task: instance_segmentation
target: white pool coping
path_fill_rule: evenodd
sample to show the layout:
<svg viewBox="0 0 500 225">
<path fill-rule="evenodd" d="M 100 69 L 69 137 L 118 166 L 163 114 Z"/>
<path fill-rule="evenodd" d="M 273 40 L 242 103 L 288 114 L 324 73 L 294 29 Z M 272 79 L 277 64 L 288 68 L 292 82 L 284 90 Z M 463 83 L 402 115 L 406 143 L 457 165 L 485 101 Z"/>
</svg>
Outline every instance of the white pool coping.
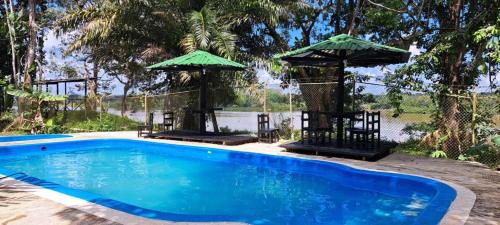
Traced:
<svg viewBox="0 0 500 225">
<path fill-rule="evenodd" d="M 75 134 L 74 137 L 25 141 L 0 143 L 0 147 L 5 146 L 59 142 L 78 140 L 107 139 L 128 139 L 146 141 L 160 143 L 168 143 L 180 145 L 193 146 L 209 147 L 244 152 L 251 152 L 272 155 L 277 155 L 287 157 L 304 159 L 321 161 L 339 164 L 362 170 L 387 173 L 411 175 L 438 181 L 446 184 L 453 188 L 456 192 L 456 197 L 449 207 L 447 212 L 441 220 L 439 225 L 461 225 L 465 224 L 474 205 L 476 198 L 475 193 L 463 186 L 453 183 L 430 177 L 413 174 L 392 171 L 378 170 L 361 167 L 342 162 L 336 162 L 329 160 L 319 158 L 313 158 L 297 155 L 286 155 L 279 152 L 266 152 L 256 151 L 251 149 L 239 148 L 232 146 L 222 146 L 204 143 L 175 141 L 152 139 L 142 139 L 127 137 L 92 137 L 84 135 Z M 221 225 L 236 225 L 245 223 L 227 222 L 178 222 L 149 219 L 110 208 L 68 195 L 48 189 L 11 178 L 0 179 L 0 183 L 12 186 L 18 185 L 31 188 L 30 193 L 75 209 L 125 225 L 139 225 L 145 224 L 158 225 L 156 224 L 168 225 L 172 224 L 179 225 L 198 225 L 202 224 Z M 0 176 L 6 176 L 1 173 Z"/>
</svg>

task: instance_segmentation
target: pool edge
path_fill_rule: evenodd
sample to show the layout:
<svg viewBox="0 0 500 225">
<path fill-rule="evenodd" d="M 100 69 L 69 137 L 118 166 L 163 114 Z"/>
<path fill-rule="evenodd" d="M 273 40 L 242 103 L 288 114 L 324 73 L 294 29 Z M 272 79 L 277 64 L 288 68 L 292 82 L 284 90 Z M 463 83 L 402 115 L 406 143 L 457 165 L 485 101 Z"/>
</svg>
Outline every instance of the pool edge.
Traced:
<svg viewBox="0 0 500 225">
<path fill-rule="evenodd" d="M 94 138 L 74 136 L 70 138 L 65 138 L 37 140 L 9 144 L 21 145 L 60 142 L 82 140 L 114 139 L 119 140 L 130 140 L 179 145 L 191 146 L 218 149 L 249 153 L 295 158 L 309 160 L 318 161 L 337 164 L 359 170 L 394 174 L 407 175 L 428 179 L 448 185 L 456 192 L 456 197 L 450 204 L 447 211 L 440 221 L 439 225 L 461 225 L 465 224 L 476 201 L 476 194 L 469 189 L 461 185 L 439 179 L 426 176 L 409 173 L 404 173 L 388 170 L 380 170 L 362 167 L 343 162 L 333 161 L 320 158 L 314 158 L 298 155 L 282 154 L 282 152 L 275 153 L 273 152 L 266 153 L 253 151 L 249 149 L 237 149 L 232 146 L 216 146 L 190 142 L 171 142 L 162 140 L 131 138 L 97 137 Z M 123 222 L 115 221 L 124 224 L 144 224 L 146 221 L 149 225 L 153 222 L 153 224 L 219 224 L 223 225 L 234 224 L 243 224 L 232 222 L 215 222 L 211 223 L 203 222 L 175 222 L 162 220 L 150 219 L 128 213 L 98 204 L 94 203 L 36 185 L 31 184 L 15 179 L 10 178 L 8 179 L 23 183 L 35 189 L 44 189 L 44 191 L 39 193 L 55 192 L 47 195 L 43 194 L 38 196 L 48 199 L 66 206 L 76 208 L 82 211 L 110 220 L 118 218 Z M 71 205 L 72 199 L 86 202 L 87 207 L 79 208 Z M 104 214 L 97 214 L 91 211 L 86 211 L 89 204 L 93 208 L 103 208 L 99 212 L 105 211 L 112 215 Z M 70 201 L 66 201 L 61 197 L 53 199 L 54 194 L 63 195 Z M 131 220 L 129 219 L 123 220 L 119 217 L 131 218 L 136 218 Z M 137 220 L 142 221 L 139 223 L 129 223 Z M 5 180 L 0 180 L 1 184 Z M 0 176 L 4 176 L 0 172 Z"/>
<path fill-rule="evenodd" d="M 152 225 L 202 225 L 206 224 L 215 225 L 248 225 L 244 223 L 234 222 L 180 222 L 147 218 L 122 211 L 96 203 L 91 202 L 77 197 L 37 185 L 33 184 L 10 177 L 4 174 L 0 173 L 1 178 L 0 183 L 7 186 L 16 188 L 17 185 L 24 189 L 29 189 L 26 194 L 32 194 L 63 205 L 66 207 L 76 209 L 89 214 L 117 223 L 125 225 L 141 225 L 145 224 Z"/>
</svg>

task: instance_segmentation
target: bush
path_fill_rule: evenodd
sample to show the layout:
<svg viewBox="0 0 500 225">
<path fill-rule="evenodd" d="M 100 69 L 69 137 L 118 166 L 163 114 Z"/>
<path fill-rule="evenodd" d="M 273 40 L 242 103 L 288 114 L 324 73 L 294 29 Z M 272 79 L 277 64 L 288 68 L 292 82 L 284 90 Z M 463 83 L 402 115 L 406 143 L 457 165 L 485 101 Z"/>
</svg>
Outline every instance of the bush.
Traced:
<svg viewBox="0 0 500 225">
<path fill-rule="evenodd" d="M 475 145 L 471 147 L 463 154 L 462 159 L 475 161 L 486 165 L 493 168 L 497 167 L 500 163 L 500 145 L 498 145 L 494 143 L 488 144 L 483 144 L 485 143 L 481 144 Z"/>
<path fill-rule="evenodd" d="M 222 133 L 227 134 L 251 134 L 253 133 L 247 130 L 236 130 L 238 129 L 234 130 L 232 129 L 227 126 L 221 126 L 223 127 L 219 127 L 219 131 Z"/>
<path fill-rule="evenodd" d="M 6 112 L 4 112 L 0 117 L 0 130 L 2 130 L 2 131 L 10 125 L 14 121 L 15 117 L 15 116 L 12 112 L 8 111 Z"/>
<path fill-rule="evenodd" d="M 117 116 L 105 113 L 101 113 L 90 111 L 68 111 L 68 112 L 59 114 L 54 118 L 47 120 L 47 131 L 50 133 L 56 133 L 79 132 L 83 131 L 87 132 L 96 131 L 116 131 L 131 130 L 136 129 L 136 127 L 139 123 L 126 117 Z"/>
</svg>

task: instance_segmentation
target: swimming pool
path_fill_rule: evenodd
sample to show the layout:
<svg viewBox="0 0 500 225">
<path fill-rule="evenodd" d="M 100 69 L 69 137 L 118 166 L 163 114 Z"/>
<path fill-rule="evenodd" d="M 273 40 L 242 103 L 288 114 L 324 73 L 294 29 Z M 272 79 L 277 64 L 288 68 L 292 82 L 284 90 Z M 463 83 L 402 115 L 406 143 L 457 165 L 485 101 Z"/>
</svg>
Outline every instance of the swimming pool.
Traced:
<svg viewBox="0 0 500 225">
<path fill-rule="evenodd" d="M 61 138 L 72 137 L 71 135 L 57 134 L 39 134 L 37 135 L 25 135 L 5 136 L 0 136 L 0 142 L 9 142 L 22 141 L 35 140 L 46 139 Z"/>
<path fill-rule="evenodd" d="M 320 161 L 209 148 L 120 139 L 101 139 L 0 147 L 0 173 L 92 202 L 129 213 L 148 218 L 176 221 L 235 221 L 253 224 L 351 224 L 438 224 L 456 196 L 455 190 L 447 185 L 430 179 L 408 175 L 359 170 L 340 164 Z"/>
</svg>

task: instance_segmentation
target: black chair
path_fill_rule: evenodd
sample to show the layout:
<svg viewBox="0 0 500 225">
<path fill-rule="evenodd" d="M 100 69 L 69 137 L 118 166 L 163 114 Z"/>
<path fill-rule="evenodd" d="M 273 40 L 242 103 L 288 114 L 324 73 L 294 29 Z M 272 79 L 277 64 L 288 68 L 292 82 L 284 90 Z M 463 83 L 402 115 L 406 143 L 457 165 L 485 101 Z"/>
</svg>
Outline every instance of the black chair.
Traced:
<svg viewBox="0 0 500 225">
<path fill-rule="evenodd" d="M 329 113 L 325 113 L 317 111 L 302 111 L 301 120 L 301 142 L 303 145 L 306 139 L 309 144 L 316 144 L 318 143 L 325 144 L 326 137 L 328 132 L 329 143 L 331 139 L 332 128 Z M 325 114 L 326 118 L 327 124 L 322 126 L 321 122 L 321 116 Z"/>
<path fill-rule="evenodd" d="M 368 112 L 367 115 L 367 136 L 366 141 L 367 141 L 366 145 L 370 144 L 370 147 L 380 149 L 380 111 L 376 111 L 378 112 Z"/>
<path fill-rule="evenodd" d="M 314 131 L 313 127 L 315 126 L 311 123 L 314 123 L 314 112 L 312 111 L 302 111 L 301 114 L 301 142 L 303 145 L 306 139 L 306 134 L 308 143 L 310 143 L 312 142 L 312 138 Z"/>
<path fill-rule="evenodd" d="M 272 143 L 276 141 L 278 141 L 278 133 L 279 129 L 272 129 L 270 128 L 270 124 L 269 115 L 267 114 L 259 114 L 258 117 L 258 134 L 257 132 L 258 140 L 259 142 L 263 142 Z"/>
<path fill-rule="evenodd" d="M 361 146 L 365 148 L 380 148 L 380 112 L 367 112 L 365 115 L 365 112 L 356 112 L 351 115 L 349 123 L 349 127 L 346 129 L 346 133 L 349 133 L 349 138 L 351 147 L 356 147 Z M 361 127 L 355 125 L 360 124 L 361 122 Z M 366 119 L 364 118 L 366 114 Z"/>
<path fill-rule="evenodd" d="M 173 131 L 175 126 L 174 125 L 174 113 L 172 112 L 164 112 L 163 115 L 163 122 L 162 124 L 158 124 L 158 129 L 161 131 L 165 132 L 169 131 Z"/>
<path fill-rule="evenodd" d="M 348 125 L 345 130 L 344 135 L 345 133 L 344 139 L 346 143 L 349 142 L 349 145 L 352 147 L 358 146 L 361 142 L 362 138 L 364 142 L 366 129 L 365 124 L 365 111 L 355 111 L 357 112 L 353 112 L 345 113 L 345 115 L 348 120 Z"/>
<path fill-rule="evenodd" d="M 147 121 L 149 121 L 144 125 L 140 125 L 137 127 L 138 137 L 142 137 L 144 133 L 145 135 L 146 133 L 146 137 L 151 136 L 152 136 L 153 128 L 154 124 L 153 126 L 154 113 L 150 113 Z"/>
</svg>

